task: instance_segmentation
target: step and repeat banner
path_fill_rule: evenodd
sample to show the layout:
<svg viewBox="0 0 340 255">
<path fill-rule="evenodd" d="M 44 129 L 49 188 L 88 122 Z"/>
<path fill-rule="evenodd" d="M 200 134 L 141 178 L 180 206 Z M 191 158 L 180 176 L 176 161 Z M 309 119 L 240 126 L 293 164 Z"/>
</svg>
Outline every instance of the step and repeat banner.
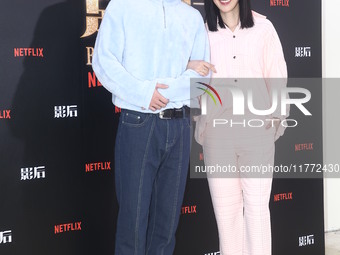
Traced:
<svg viewBox="0 0 340 255">
<path fill-rule="evenodd" d="M 104 89 L 92 70 L 92 55 L 97 32 L 109 0 L 12 0 L 3 2 L 0 12 L 1 47 L 0 52 L 0 195 L 0 255 L 31 254 L 69 255 L 80 254 L 114 254 L 116 220 L 118 208 L 115 195 L 114 176 L 114 145 L 119 112 L 111 103 L 111 94 Z M 305 179 L 274 179 L 270 207 L 271 211 L 274 255 L 324 255 L 323 218 L 323 182 L 321 178 Z M 283 47 L 290 77 L 321 78 L 321 0 L 265 0 L 252 2 L 253 9 L 269 18 L 278 31 Z M 189 178 L 177 233 L 176 255 L 220 255 L 216 223 L 206 180 Z M 309 88 L 313 99 L 307 104 L 314 114 L 298 129 L 287 129 L 285 136 L 276 141 L 276 163 L 281 164 L 318 162 L 322 162 L 321 87 L 319 83 Z M 203 0 L 193 1 L 185 1 L 204 14 Z M 303 118 L 297 109 L 292 109 L 291 116 L 299 119 Z M 202 160 L 202 155 L 197 153 L 198 160 Z"/>
</svg>

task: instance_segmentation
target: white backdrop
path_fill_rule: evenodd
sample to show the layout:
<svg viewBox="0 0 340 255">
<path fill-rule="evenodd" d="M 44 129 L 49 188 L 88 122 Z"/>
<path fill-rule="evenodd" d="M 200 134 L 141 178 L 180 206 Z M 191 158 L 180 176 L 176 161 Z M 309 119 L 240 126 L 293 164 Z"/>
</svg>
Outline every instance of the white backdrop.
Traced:
<svg viewBox="0 0 340 255">
<path fill-rule="evenodd" d="M 340 51 L 339 47 L 340 43 L 340 29 L 338 23 L 340 7 L 340 0 L 322 0 L 323 9 L 322 14 L 322 22 L 323 36 L 322 40 L 323 56 L 323 77 L 328 78 L 340 78 Z M 339 114 L 340 106 L 340 102 L 339 98 L 340 94 L 340 86 L 332 87 L 323 87 L 323 124 L 324 158 L 324 163 L 340 163 L 340 151 L 339 147 L 340 141 L 340 135 L 339 131 L 340 123 L 340 118 Z M 325 230 L 328 231 L 336 230 L 340 229 L 340 201 L 339 197 L 340 193 L 340 179 L 325 179 L 325 190 L 324 194 L 325 198 Z"/>
</svg>

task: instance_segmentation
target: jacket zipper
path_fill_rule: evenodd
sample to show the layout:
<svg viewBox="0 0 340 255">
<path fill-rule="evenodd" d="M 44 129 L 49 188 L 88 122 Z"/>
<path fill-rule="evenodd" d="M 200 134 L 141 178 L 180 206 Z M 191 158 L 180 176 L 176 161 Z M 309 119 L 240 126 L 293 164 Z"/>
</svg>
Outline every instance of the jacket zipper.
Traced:
<svg viewBox="0 0 340 255">
<path fill-rule="evenodd" d="M 164 24 L 164 28 L 166 28 L 167 24 L 166 23 L 166 15 L 164 3 L 162 0 L 163 13 L 164 21 L 163 19 Z"/>
</svg>

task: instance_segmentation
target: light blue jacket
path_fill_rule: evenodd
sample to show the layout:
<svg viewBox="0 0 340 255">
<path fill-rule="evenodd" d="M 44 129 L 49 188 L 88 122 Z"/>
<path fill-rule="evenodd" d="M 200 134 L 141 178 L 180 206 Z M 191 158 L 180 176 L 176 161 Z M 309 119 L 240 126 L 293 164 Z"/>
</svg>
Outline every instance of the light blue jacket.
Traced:
<svg viewBox="0 0 340 255">
<path fill-rule="evenodd" d="M 189 99 L 197 95 L 190 94 L 190 78 L 202 78 L 199 74 L 192 70 L 185 70 L 189 60 L 204 60 L 210 62 L 209 43 L 203 20 L 199 12 L 190 6 L 178 0 L 111 0 L 107 8 L 99 30 L 95 45 L 92 64 L 94 70 L 99 80 L 105 88 L 113 94 L 112 100 L 115 105 L 122 108 L 144 112 L 153 112 L 148 109 L 157 83 L 169 85 L 169 89 L 159 89 L 160 93 L 170 100 L 166 108 L 179 108 L 194 101 Z"/>
</svg>

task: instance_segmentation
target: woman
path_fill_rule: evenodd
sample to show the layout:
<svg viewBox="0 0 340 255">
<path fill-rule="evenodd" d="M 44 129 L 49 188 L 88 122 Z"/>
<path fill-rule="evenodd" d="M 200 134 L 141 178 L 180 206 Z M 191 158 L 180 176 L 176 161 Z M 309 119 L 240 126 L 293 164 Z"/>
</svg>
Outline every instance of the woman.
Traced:
<svg viewBox="0 0 340 255">
<path fill-rule="evenodd" d="M 272 91 L 286 86 L 287 70 L 282 48 L 279 38 L 271 22 L 258 13 L 251 11 L 250 0 L 205 0 L 205 6 L 207 26 L 211 50 L 211 64 L 217 69 L 212 78 L 231 78 L 226 81 L 234 84 L 229 85 L 246 90 L 251 88 L 258 107 L 257 109 L 269 109 L 272 103 Z M 221 255 L 267 255 L 271 254 L 271 230 L 269 204 L 272 181 L 272 174 L 262 177 L 240 173 L 235 175 L 223 176 L 228 178 L 216 178 L 212 175 L 208 175 L 208 181 L 218 227 Z M 275 140 L 284 133 L 284 128 L 279 122 L 288 116 L 281 116 L 278 110 L 268 116 L 256 116 L 247 110 L 244 116 L 234 115 L 231 97 L 225 96 L 223 89 L 218 91 L 222 93 L 223 110 L 217 111 L 218 118 L 238 123 L 255 118 L 264 121 L 269 118 L 273 120 L 262 127 L 253 127 L 242 125 L 234 126 L 226 125 L 214 126 L 212 119 L 217 116 L 215 111 L 214 115 L 200 116 L 196 126 L 196 139 L 203 147 L 205 165 L 210 166 L 234 166 L 239 170 L 248 166 L 273 165 L 274 161 Z M 190 61 L 188 67 L 203 75 L 207 75 L 209 71 L 213 69 L 211 65 L 203 61 Z M 245 80 L 239 78 L 257 78 Z"/>
</svg>

